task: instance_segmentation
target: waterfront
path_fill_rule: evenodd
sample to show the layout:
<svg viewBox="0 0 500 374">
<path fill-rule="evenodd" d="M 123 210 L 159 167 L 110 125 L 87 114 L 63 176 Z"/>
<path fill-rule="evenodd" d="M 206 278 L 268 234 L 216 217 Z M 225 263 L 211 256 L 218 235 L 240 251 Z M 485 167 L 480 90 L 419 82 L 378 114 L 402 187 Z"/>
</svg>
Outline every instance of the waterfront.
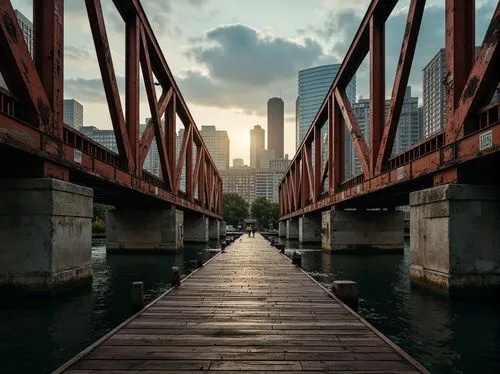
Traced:
<svg viewBox="0 0 500 374">
<path fill-rule="evenodd" d="M 500 371 L 500 305 L 491 301 L 466 301 L 450 300 L 430 292 L 410 288 L 408 273 L 409 259 L 407 246 L 405 255 L 332 255 L 324 253 L 318 248 L 301 249 L 303 268 L 326 287 L 330 287 L 333 279 L 352 279 L 360 284 L 360 314 L 371 323 L 434 373 L 495 373 Z M 107 255 L 103 244 L 96 242 L 93 251 L 93 263 L 94 277 L 92 287 L 50 299 L 25 301 L 5 300 L 0 304 L 0 337 L 0 373 L 47 373 L 54 369 L 110 330 L 132 314 L 130 302 L 130 283 L 139 279 L 145 282 L 145 294 L 147 301 L 151 301 L 169 287 L 170 271 L 173 265 L 181 266 L 185 275 L 195 268 L 196 254 L 202 247 L 187 247 L 184 252 L 174 255 Z M 205 260 L 217 253 L 218 249 L 203 248 Z M 290 242 L 286 253 L 290 255 L 298 246 L 298 242 Z"/>
<path fill-rule="evenodd" d="M 0 373 L 49 373 L 109 331 L 132 314 L 130 290 L 132 281 L 143 281 L 145 300 L 149 302 L 169 288 L 172 266 L 180 266 L 184 274 L 189 274 L 196 266 L 196 256 L 199 251 L 203 251 L 206 260 L 218 252 L 217 243 L 211 243 L 207 246 L 192 245 L 185 248 L 183 252 L 170 255 L 136 254 L 118 254 L 106 255 L 104 240 L 94 241 L 92 254 L 93 278 L 92 286 L 48 299 L 12 300 L 0 302 Z"/>
<path fill-rule="evenodd" d="M 405 242 L 405 254 L 377 255 L 333 255 L 322 252 L 320 247 L 301 249 L 298 242 L 288 242 L 286 252 L 289 257 L 294 250 L 299 250 L 302 254 L 302 267 L 319 282 L 330 290 L 334 279 L 347 279 L 357 281 L 360 292 L 359 313 L 368 321 L 426 367 L 433 373 L 500 373 L 500 302 L 493 300 L 451 300 L 444 296 L 425 290 L 410 287 L 409 272 L 410 259 L 409 252 L 409 242 Z"/>
</svg>

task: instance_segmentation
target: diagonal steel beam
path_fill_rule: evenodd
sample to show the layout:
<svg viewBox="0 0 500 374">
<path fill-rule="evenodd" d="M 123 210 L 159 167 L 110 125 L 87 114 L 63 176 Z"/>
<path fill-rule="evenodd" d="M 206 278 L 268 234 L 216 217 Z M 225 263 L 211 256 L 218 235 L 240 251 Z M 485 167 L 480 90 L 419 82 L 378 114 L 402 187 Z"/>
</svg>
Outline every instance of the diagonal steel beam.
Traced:
<svg viewBox="0 0 500 374">
<path fill-rule="evenodd" d="M 118 152 L 127 165 L 130 170 L 134 170 L 133 158 L 128 136 L 121 104 L 120 97 L 107 36 L 105 24 L 100 0 L 85 0 L 90 25 L 100 69 L 114 131 Z"/>
<path fill-rule="evenodd" d="M 369 158 L 369 150 L 365 139 L 354 114 L 350 103 L 346 95 L 345 91 L 337 88 L 335 91 L 335 97 L 340 109 L 346 125 L 350 133 L 354 148 L 359 159 L 365 177 L 370 177 Z"/>
<path fill-rule="evenodd" d="M 407 18 L 406 26 L 399 59 L 394 81 L 390 105 L 378 154 L 375 170 L 375 175 L 379 175 L 382 171 L 382 167 L 391 155 L 398 124 L 404 100 L 404 97 L 410 73 L 421 23 L 425 6 L 426 0 L 412 0 Z"/>
</svg>

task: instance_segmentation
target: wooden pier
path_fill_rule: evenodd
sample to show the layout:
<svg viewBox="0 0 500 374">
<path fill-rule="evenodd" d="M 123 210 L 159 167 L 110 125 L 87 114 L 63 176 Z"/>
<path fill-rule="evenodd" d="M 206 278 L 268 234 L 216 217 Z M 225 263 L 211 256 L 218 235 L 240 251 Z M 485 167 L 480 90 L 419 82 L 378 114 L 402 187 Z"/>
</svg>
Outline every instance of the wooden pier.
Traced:
<svg viewBox="0 0 500 374">
<path fill-rule="evenodd" d="M 169 291 L 57 370 L 56 373 L 133 372 L 159 372 L 166 373 L 211 371 L 216 372 L 316 372 L 353 372 L 416 373 L 427 372 L 424 368 L 294 265 L 259 235 L 254 238 L 242 237 L 198 271 L 185 279 L 180 286 Z"/>
</svg>

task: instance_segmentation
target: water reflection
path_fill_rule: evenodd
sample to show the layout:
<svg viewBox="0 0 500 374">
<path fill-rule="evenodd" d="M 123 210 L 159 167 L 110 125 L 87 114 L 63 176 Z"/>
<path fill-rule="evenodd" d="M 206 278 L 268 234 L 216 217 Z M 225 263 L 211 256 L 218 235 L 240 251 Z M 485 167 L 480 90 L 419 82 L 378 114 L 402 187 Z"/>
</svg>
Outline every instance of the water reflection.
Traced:
<svg viewBox="0 0 500 374">
<path fill-rule="evenodd" d="M 205 261 L 217 253 L 220 247 L 218 242 L 211 242 L 207 245 L 189 245 L 181 253 L 156 255 L 114 254 L 107 256 L 103 240 L 93 242 L 92 261 L 94 275 L 92 286 L 50 299 L 18 300 L 0 300 L 0 373 L 48 373 L 82 350 L 131 315 L 130 290 L 131 282 L 140 280 L 144 282 L 144 293 L 146 302 L 151 301 L 170 286 L 172 266 L 179 266 L 184 275 L 189 274 L 196 266 L 196 254 L 201 251 Z"/>
<path fill-rule="evenodd" d="M 285 242 L 287 255 L 298 249 L 302 254 L 302 267 L 329 290 L 334 279 L 349 279 L 357 282 L 360 290 L 359 310 L 361 315 L 425 366 L 433 373 L 500 373 L 500 303 L 491 301 L 450 300 L 446 297 L 424 290 L 411 288 L 409 280 L 409 242 L 405 243 L 405 254 L 366 255 L 330 254 L 321 251 L 320 246 L 308 246 L 304 249 L 297 241 Z"/>
</svg>

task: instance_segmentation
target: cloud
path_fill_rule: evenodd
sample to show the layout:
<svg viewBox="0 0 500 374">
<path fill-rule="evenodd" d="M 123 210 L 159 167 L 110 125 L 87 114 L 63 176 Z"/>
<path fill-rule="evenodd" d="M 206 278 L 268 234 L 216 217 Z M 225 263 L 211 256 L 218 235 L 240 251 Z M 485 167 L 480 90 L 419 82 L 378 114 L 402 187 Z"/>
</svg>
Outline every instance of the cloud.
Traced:
<svg viewBox="0 0 500 374">
<path fill-rule="evenodd" d="M 94 52 L 91 53 L 90 50 L 73 46 L 74 45 L 65 45 L 64 48 L 64 55 L 65 59 L 73 60 L 74 61 L 88 61 L 95 60 L 93 56 Z"/>
<path fill-rule="evenodd" d="M 195 44 L 186 51 L 187 56 L 205 68 L 205 74 L 199 70 L 188 69 L 184 71 L 178 81 L 187 99 L 197 104 L 226 108 L 233 108 L 248 113 L 265 114 L 265 103 L 267 98 L 281 92 L 291 98 L 295 95 L 297 78 L 297 71 L 315 65 L 323 55 L 323 49 L 317 42 L 310 38 L 303 38 L 298 40 L 276 37 L 241 24 L 220 26 L 207 32 L 203 40 L 197 39 Z"/>
<path fill-rule="evenodd" d="M 267 85 L 271 82 L 295 76 L 298 70 L 315 62 L 323 53 L 321 46 L 310 38 L 297 41 L 265 35 L 254 29 L 240 24 L 221 26 L 206 33 L 206 40 L 212 44 L 208 46 L 194 47 L 188 50 L 187 55 L 208 68 L 211 78 L 224 82 L 237 82 L 245 84 L 258 86 Z"/>
</svg>

